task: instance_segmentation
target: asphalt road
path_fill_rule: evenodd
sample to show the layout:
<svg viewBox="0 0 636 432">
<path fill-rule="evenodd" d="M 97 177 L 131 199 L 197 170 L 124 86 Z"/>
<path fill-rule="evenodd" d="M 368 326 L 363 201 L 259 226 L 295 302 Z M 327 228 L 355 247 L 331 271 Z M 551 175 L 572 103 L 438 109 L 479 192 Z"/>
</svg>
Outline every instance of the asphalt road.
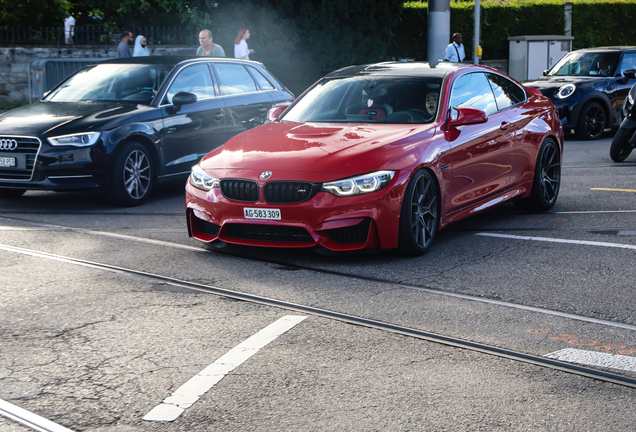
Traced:
<svg viewBox="0 0 636 432">
<path fill-rule="evenodd" d="M 546 214 L 522 214 L 508 204 L 441 230 L 431 251 L 422 258 L 404 258 L 391 253 L 323 256 L 314 252 L 230 247 L 211 252 L 186 236 L 182 183 L 164 184 L 145 206 L 129 209 L 111 208 L 99 194 L 30 192 L 18 200 L 0 200 L 0 399 L 74 431 L 111 432 L 162 431 L 315 431 L 634 430 L 636 388 L 362 325 L 354 325 L 322 315 L 210 293 L 210 289 L 221 289 L 391 324 L 444 337 L 543 358 L 550 357 L 636 380 L 636 331 L 634 267 L 636 252 L 636 154 L 622 164 L 611 163 L 608 152 L 612 133 L 594 143 L 566 139 L 561 193 L 555 207 Z M 18 432 L 28 429 L 0 416 L 0 431 Z"/>
</svg>

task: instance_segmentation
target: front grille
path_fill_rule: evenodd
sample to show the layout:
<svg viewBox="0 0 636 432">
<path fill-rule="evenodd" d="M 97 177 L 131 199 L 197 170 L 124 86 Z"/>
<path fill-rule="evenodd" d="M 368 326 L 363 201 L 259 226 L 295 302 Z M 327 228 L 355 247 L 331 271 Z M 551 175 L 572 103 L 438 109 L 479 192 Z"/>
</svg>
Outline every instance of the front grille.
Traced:
<svg viewBox="0 0 636 432">
<path fill-rule="evenodd" d="M 30 137 L 22 137 L 0 136 L 0 140 L 17 140 L 17 149 L 9 151 L 5 150 L 0 150 L 3 157 L 10 157 L 24 155 L 26 159 L 26 168 L 0 168 L 0 180 L 17 181 L 15 182 L 27 181 L 31 180 L 33 175 L 36 160 L 41 144 L 38 138 Z"/>
<path fill-rule="evenodd" d="M 257 182 L 249 180 L 226 179 L 220 181 L 220 188 L 222 193 L 225 198 L 236 201 L 249 202 L 257 202 L 259 198 L 259 187 Z"/>
<path fill-rule="evenodd" d="M 203 233 L 212 236 L 217 236 L 220 230 L 220 226 L 201 219 L 194 217 L 196 218 L 199 230 Z"/>
<path fill-rule="evenodd" d="M 281 243 L 313 243 L 314 241 L 310 234 L 303 227 L 295 227 L 271 225 L 249 224 L 226 224 L 224 235 L 235 239 Z"/>
<path fill-rule="evenodd" d="M 325 230 L 331 240 L 337 243 L 343 244 L 362 243 L 367 241 L 368 234 L 371 220 L 368 218 L 356 225 L 347 227 Z"/>
<path fill-rule="evenodd" d="M 314 196 L 320 189 L 320 185 L 316 185 L 312 183 L 306 182 L 278 181 L 273 182 L 268 182 L 264 188 L 264 193 L 265 201 L 269 203 L 300 203 L 308 200 Z"/>
</svg>

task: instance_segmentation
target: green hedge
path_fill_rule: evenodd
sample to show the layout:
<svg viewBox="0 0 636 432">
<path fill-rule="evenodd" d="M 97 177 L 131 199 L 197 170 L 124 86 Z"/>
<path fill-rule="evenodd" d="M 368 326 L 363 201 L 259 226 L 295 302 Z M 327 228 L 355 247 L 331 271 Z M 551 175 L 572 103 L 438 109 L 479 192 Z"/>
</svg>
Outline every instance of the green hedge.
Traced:
<svg viewBox="0 0 636 432">
<path fill-rule="evenodd" d="M 544 0 L 515 0 L 504 2 L 482 1 L 480 44 L 483 49 L 482 60 L 508 59 L 508 37 L 528 35 L 563 35 L 565 26 L 564 11 L 564 1 Z M 589 0 L 573 1 L 572 24 L 573 45 L 575 49 L 589 47 L 615 45 L 636 45 L 636 26 L 633 19 L 636 15 L 636 2 L 623 0 L 590 2 Z M 427 3 L 411 2 L 405 4 L 399 24 L 393 28 L 393 42 L 388 53 L 393 57 L 405 57 L 424 61 L 427 57 Z M 457 2 L 451 1 L 451 34 L 457 32 L 462 33 L 468 59 L 472 57 L 474 36 L 474 2 Z"/>
</svg>

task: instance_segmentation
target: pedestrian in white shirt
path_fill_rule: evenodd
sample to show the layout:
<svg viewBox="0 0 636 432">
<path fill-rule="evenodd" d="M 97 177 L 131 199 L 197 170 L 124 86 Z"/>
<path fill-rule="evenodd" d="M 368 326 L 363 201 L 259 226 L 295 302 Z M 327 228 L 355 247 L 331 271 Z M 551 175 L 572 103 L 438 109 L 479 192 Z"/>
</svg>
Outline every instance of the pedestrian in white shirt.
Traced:
<svg viewBox="0 0 636 432">
<path fill-rule="evenodd" d="M 250 31 L 245 28 L 240 28 L 237 37 L 235 40 L 234 52 L 235 58 L 244 59 L 249 60 L 249 55 L 255 52 L 253 49 L 249 49 L 246 41 L 250 36 Z"/>
<path fill-rule="evenodd" d="M 70 12 L 67 18 L 66 18 L 64 22 L 65 34 L 65 43 L 68 44 L 73 44 L 73 40 L 75 24 L 75 20 Z"/>
<path fill-rule="evenodd" d="M 446 61 L 459 63 L 464 61 L 465 55 L 464 47 L 462 43 L 462 35 L 456 32 L 453 36 L 453 43 L 449 44 L 446 50 L 445 56 L 444 60 Z"/>
</svg>

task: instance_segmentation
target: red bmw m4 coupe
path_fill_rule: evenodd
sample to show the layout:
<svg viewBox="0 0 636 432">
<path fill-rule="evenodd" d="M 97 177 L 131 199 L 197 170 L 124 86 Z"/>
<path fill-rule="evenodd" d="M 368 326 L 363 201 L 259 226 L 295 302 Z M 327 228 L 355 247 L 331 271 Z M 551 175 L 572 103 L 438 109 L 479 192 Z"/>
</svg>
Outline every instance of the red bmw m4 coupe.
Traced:
<svg viewBox="0 0 636 432">
<path fill-rule="evenodd" d="M 453 222 L 510 200 L 523 210 L 546 211 L 554 205 L 559 193 L 564 132 L 553 104 L 536 89 L 526 87 L 497 70 L 481 66 L 444 63 L 385 63 L 344 68 L 322 78 L 292 104 L 272 108 L 268 114 L 270 122 L 241 134 L 206 155 L 193 169 L 186 185 L 186 212 L 189 235 L 205 243 L 219 242 L 266 247 L 321 247 L 333 252 L 372 249 L 396 249 L 405 255 L 422 255 L 428 251 L 438 230 Z"/>
</svg>

